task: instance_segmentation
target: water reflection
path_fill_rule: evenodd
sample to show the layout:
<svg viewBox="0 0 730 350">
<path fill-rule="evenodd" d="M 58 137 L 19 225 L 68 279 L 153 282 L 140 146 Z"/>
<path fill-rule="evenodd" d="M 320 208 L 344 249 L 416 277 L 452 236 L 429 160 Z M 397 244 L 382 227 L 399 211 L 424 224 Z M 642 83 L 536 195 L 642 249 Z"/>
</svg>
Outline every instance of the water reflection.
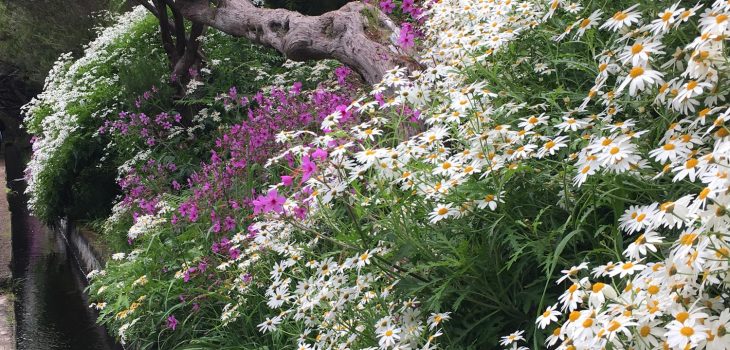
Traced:
<svg viewBox="0 0 730 350">
<path fill-rule="evenodd" d="M 23 198 L 15 197 L 11 204 L 13 228 L 13 273 L 16 280 L 14 290 L 16 297 L 15 312 L 16 318 L 17 350 L 100 350 L 113 349 L 113 343 L 103 329 L 95 324 L 95 315 L 87 308 L 86 297 L 82 291 L 85 281 L 73 256 L 68 251 L 63 239 L 42 225 L 25 210 Z M 13 165 L 18 165 L 8 158 L 7 163 L 9 178 L 17 177 L 18 169 L 12 169 Z M 16 182 L 12 184 L 16 193 L 22 193 L 21 184 Z"/>
</svg>

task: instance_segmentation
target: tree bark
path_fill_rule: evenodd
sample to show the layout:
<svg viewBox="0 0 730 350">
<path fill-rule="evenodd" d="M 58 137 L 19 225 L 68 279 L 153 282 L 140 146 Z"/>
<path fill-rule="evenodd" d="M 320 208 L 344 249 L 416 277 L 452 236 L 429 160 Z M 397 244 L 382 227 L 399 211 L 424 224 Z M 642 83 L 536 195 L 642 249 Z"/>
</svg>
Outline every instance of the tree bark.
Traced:
<svg viewBox="0 0 730 350">
<path fill-rule="evenodd" d="M 385 72 L 397 66 L 412 68 L 418 67 L 417 61 L 399 51 L 393 43 L 398 29 L 394 23 L 376 7 L 360 2 L 350 2 L 340 9 L 317 16 L 306 16 L 296 12 L 282 9 L 267 9 L 255 7 L 249 0 L 220 0 L 217 5 L 211 5 L 208 0 L 174 0 L 174 7 L 186 18 L 194 22 L 207 25 L 234 36 L 246 38 L 256 43 L 276 49 L 290 59 L 298 61 L 325 59 L 335 59 L 349 66 L 360 74 L 368 84 L 379 83 Z"/>
</svg>

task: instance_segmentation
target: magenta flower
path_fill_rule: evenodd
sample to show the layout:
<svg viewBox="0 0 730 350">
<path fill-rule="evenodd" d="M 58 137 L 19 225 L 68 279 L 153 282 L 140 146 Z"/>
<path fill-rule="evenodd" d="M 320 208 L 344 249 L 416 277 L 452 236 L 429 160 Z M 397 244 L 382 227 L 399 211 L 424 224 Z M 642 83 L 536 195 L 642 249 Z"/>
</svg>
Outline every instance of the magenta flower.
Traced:
<svg viewBox="0 0 730 350">
<path fill-rule="evenodd" d="M 173 332 L 176 328 L 178 324 L 178 321 L 173 314 L 167 318 L 167 328 L 173 330 Z"/>
<path fill-rule="evenodd" d="M 392 0 L 382 0 L 379 5 L 381 10 L 387 14 L 391 14 L 396 7 Z"/>
<path fill-rule="evenodd" d="M 288 176 L 284 175 L 286 176 L 281 176 L 281 181 L 284 186 L 291 186 L 293 182 L 293 178 L 292 176 Z"/>
<path fill-rule="evenodd" d="M 414 0 L 403 0 L 401 6 L 401 8 L 404 13 L 413 14 L 414 10 L 416 9 L 415 7 Z"/>
<path fill-rule="evenodd" d="M 334 72 L 337 78 L 338 84 L 343 85 L 347 84 L 346 83 L 346 79 L 349 75 L 351 73 L 351 69 L 345 66 L 341 66 L 337 68 L 336 67 L 335 72 Z"/>
<path fill-rule="evenodd" d="M 307 155 L 302 158 L 302 163 L 301 165 L 303 174 L 302 181 L 302 182 L 306 182 L 312 175 L 317 169 L 316 165 L 315 163 L 311 161 L 310 157 Z"/>
<path fill-rule="evenodd" d="M 403 23 L 401 27 L 400 33 L 399 37 L 397 41 L 398 45 L 405 49 L 409 49 L 415 45 L 415 33 L 410 23 Z"/>
<path fill-rule="evenodd" d="M 320 148 L 318 148 L 312 153 L 312 157 L 321 161 L 327 160 L 326 159 L 328 155 L 327 151 L 324 150 Z"/>
<path fill-rule="evenodd" d="M 283 213 L 283 206 L 286 201 L 286 198 L 278 194 L 277 189 L 271 189 L 266 196 L 260 196 L 253 201 L 254 209 L 254 213 L 264 213 L 272 211 L 278 213 Z"/>
</svg>

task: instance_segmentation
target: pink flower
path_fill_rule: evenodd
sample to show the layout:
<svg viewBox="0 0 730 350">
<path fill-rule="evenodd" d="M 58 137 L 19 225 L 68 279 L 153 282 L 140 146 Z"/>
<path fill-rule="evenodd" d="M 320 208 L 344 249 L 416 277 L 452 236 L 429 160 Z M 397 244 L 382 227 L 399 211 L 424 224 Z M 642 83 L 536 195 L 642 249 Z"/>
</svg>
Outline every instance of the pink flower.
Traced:
<svg viewBox="0 0 730 350">
<path fill-rule="evenodd" d="M 351 71 L 348 67 L 344 66 L 339 66 L 334 72 L 337 78 L 338 83 L 341 85 L 345 85 L 346 81 L 346 79 L 351 72 Z"/>
<path fill-rule="evenodd" d="M 318 148 L 312 153 L 312 157 L 321 161 L 327 160 L 326 159 L 328 155 L 327 151 L 324 150 L 320 148 Z"/>
<path fill-rule="evenodd" d="M 302 181 L 302 182 L 306 182 L 317 169 L 317 168 L 315 163 L 311 161 L 310 157 L 307 155 L 302 158 L 302 163 L 301 165 L 303 174 Z"/>
<path fill-rule="evenodd" d="M 286 176 L 281 176 L 281 181 L 284 186 L 291 186 L 293 182 L 293 178 L 292 176 L 288 176 L 284 175 Z"/>
<path fill-rule="evenodd" d="M 176 328 L 178 324 L 178 321 L 173 314 L 167 318 L 167 328 L 173 330 L 173 332 Z"/>
<path fill-rule="evenodd" d="M 396 6 L 393 2 L 392 0 L 382 0 L 379 5 L 382 11 L 388 14 L 392 13 Z"/>
<path fill-rule="evenodd" d="M 398 45 L 405 49 L 409 49 L 415 45 L 415 33 L 410 23 L 403 23 L 401 27 L 400 33 L 399 37 L 397 41 Z"/>
<path fill-rule="evenodd" d="M 401 6 L 401 8 L 404 13 L 413 14 L 413 11 L 416 9 L 414 4 L 414 0 L 403 0 Z"/>
<path fill-rule="evenodd" d="M 264 213 L 272 211 L 278 213 L 283 213 L 283 205 L 286 201 L 285 197 L 279 195 L 276 189 L 271 189 L 266 196 L 260 196 L 253 201 L 254 209 L 254 213 L 258 213 L 262 212 Z"/>
</svg>

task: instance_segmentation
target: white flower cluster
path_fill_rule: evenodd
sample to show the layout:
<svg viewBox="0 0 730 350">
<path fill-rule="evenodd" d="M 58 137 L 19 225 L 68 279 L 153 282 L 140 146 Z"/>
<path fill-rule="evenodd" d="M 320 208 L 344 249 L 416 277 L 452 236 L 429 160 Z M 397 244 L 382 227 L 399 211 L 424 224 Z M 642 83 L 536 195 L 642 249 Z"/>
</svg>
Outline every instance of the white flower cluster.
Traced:
<svg viewBox="0 0 730 350">
<path fill-rule="evenodd" d="M 36 137 L 33 143 L 33 154 L 27 168 L 28 186 L 25 192 L 29 194 L 29 209 L 34 210 L 37 199 L 37 187 L 41 177 L 47 166 L 53 166 L 52 159 L 69 137 L 79 129 L 78 116 L 70 114 L 68 108 L 74 104 L 83 102 L 91 92 L 103 86 L 113 89 L 116 84 L 116 77 L 103 77 L 88 68 L 101 63 L 113 64 L 120 58 L 109 54 L 109 47 L 119 39 L 126 35 L 134 25 L 146 17 L 148 13 L 141 5 L 120 16 L 115 24 L 99 32 L 99 36 L 86 47 L 82 56 L 74 61 L 71 53 L 61 55 L 47 76 L 43 92 L 22 107 L 26 118 L 26 125 Z"/>
<path fill-rule="evenodd" d="M 256 223 L 251 228 L 256 234 L 254 239 L 237 234 L 232 241 L 235 248 L 245 247 L 240 257 L 223 265 L 218 269 L 237 269 L 241 272 L 235 290 L 243 295 L 253 285 L 266 286 L 267 306 L 278 313 L 257 326 L 264 333 L 278 331 L 287 322 L 298 322 L 304 327 L 299 336 L 298 349 L 346 349 L 350 348 L 385 349 L 432 349 L 436 347 L 434 342 L 442 333 L 438 327 L 450 318 L 449 313 L 434 313 L 428 317 L 424 315 L 417 300 L 413 299 L 400 301 L 391 292 L 397 282 L 373 264 L 379 255 L 385 253 L 386 249 L 380 246 L 337 262 L 331 257 L 318 260 L 309 252 L 320 242 L 318 238 L 299 240 L 297 233 L 300 229 L 287 222 L 273 218 Z M 255 263 L 260 261 L 262 251 L 271 251 L 278 258 L 270 273 L 271 279 L 264 282 L 251 280 L 256 277 L 247 273 Z M 227 306 L 222 318 L 225 324 L 240 315 L 240 306 L 246 302 L 242 298 L 238 304 Z M 368 338 L 362 335 L 368 332 L 378 334 L 377 346 L 370 347 Z"/>
<path fill-rule="evenodd" d="M 129 230 L 127 235 L 129 239 L 134 240 L 144 234 L 153 230 L 166 222 L 167 220 L 159 215 L 145 215 L 139 216 L 134 224 Z"/>
<path fill-rule="evenodd" d="M 286 204 L 296 208 L 302 202 L 326 205 L 337 196 L 356 198 L 362 188 L 385 188 L 391 183 L 435 202 L 430 222 L 469 215 L 476 208 L 495 209 L 506 195 L 496 187 L 487 193 L 462 192 L 476 195 L 459 203 L 444 202 L 448 195 L 469 181 L 497 182 L 506 169 L 516 169 L 526 162 L 538 162 L 552 158 L 574 166 L 574 188 L 562 193 L 564 197 L 589 181 L 614 174 L 662 178 L 697 190 L 691 193 L 672 193 L 665 202 L 632 207 L 620 219 L 620 229 L 637 237 L 624 253 L 625 261 L 604 263 L 594 269 L 591 277 L 580 277 L 578 272 L 589 269 L 587 264 L 565 272 L 572 283 L 557 305 L 549 307 L 536 322 L 544 328 L 566 312 L 567 319 L 547 341 L 559 349 L 687 349 L 691 348 L 730 349 L 730 312 L 726 307 L 730 245 L 730 151 L 729 106 L 724 104 L 727 82 L 727 41 L 730 36 L 730 4 L 724 0 L 684 7 L 680 2 L 653 14 L 655 2 L 633 5 L 604 19 L 601 10 L 568 5 L 563 0 L 552 0 L 545 12 L 534 2 L 503 0 L 490 1 L 444 0 L 433 3 L 426 27 L 426 53 L 423 61 L 427 68 L 407 76 L 404 69 L 390 72 L 372 94 L 395 91 L 394 97 L 378 102 L 364 97 L 349 108 L 371 116 L 403 105 L 418 109 L 429 129 L 390 148 L 381 137 L 396 121 L 377 116 L 349 130 L 337 130 L 342 111 L 325 119 L 321 128 L 345 133 L 352 142 L 332 147 L 333 136 L 317 137 L 312 143 L 327 150 L 330 157 L 306 183 L 308 191 L 290 197 Z M 616 34 L 597 51 L 595 83 L 581 103 L 567 111 L 544 104 L 528 105 L 519 101 L 501 102 L 505 96 L 490 90 L 485 81 L 471 79 L 469 68 L 488 67 L 496 52 L 521 35 L 558 14 L 575 17 L 575 21 L 554 40 L 581 39 L 590 30 Z M 657 129 L 657 115 L 669 117 L 668 127 L 656 141 L 646 138 L 649 129 Z M 269 291 L 287 303 L 294 298 L 285 283 L 281 292 Z M 517 348 L 520 332 L 505 340 L 504 345 Z M 630 110 L 651 116 L 641 119 L 621 113 Z M 381 347 L 388 348 L 390 338 L 381 335 Z M 686 44 L 676 37 L 690 34 Z M 304 149 L 295 147 L 293 154 L 301 154 Z M 341 262 L 331 268 L 343 269 Z"/>
</svg>

